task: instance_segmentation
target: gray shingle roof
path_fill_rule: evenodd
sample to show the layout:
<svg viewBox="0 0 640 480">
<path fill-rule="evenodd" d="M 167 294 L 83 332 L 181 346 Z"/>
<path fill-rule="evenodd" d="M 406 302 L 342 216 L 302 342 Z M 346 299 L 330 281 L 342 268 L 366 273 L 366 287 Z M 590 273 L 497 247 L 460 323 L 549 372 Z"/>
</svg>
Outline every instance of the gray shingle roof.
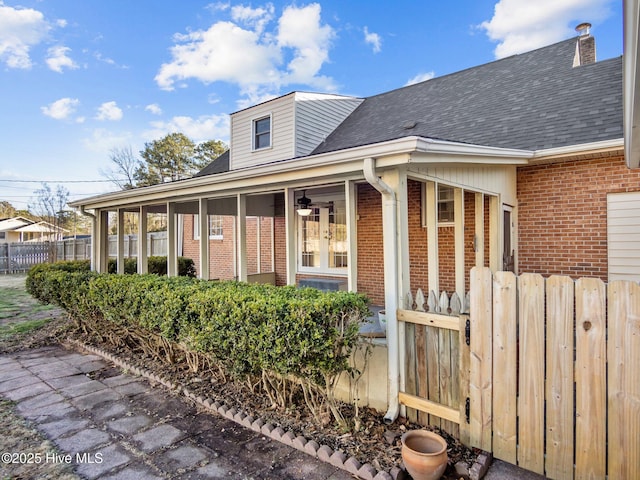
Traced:
<svg viewBox="0 0 640 480">
<path fill-rule="evenodd" d="M 411 136 L 416 136 L 488 146 L 536 150 L 622 138 L 622 57 L 577 67 L 572 67 L 576 42 L 575 38 L 549 46 L 367 98 L 312 154 L 323 153 Z M 414 128 L 405 128 L 414 123 Z"/>
<path fill-rule="evenodd" d="M 206 166 L 193 176 L 198 177 L 208 175 L 221 173 L 229 171 L 229 164 L 230 154 L 228 149 L 218 157 L 212 162 Z"/>
</svg>

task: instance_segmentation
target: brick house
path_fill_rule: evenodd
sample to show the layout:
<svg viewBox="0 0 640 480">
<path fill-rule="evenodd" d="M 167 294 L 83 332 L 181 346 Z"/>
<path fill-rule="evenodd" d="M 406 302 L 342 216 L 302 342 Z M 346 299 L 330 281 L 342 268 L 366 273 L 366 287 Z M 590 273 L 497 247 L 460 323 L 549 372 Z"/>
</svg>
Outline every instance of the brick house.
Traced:
<svg viewBox="0 0 640 480">
<path fill-rule="evenodd" d="M 199 277 L 305 285 L 364 292 L 374 305 L 387 308 L 388 397 L 383 400 L 391 411 L 398 404 L 393 384 L 398 372 L 396 309 L 410 291 L 456 292 L 461 299 L 469 287 L 469 269 L 478 264 L 495 270 L 598 277 L 605 280 L 623 278 L 640 280 L 640 251 L 632 237 L 640 221 L 640 173 L 625 164 L 623 133 L 623 58 L 595 61 L 595 41 L 586 29 L 577 38 L 367 98 L 295 92 L 231 114 L 231 149 L 191 179 L 82 199 L 70 204 L 94 216 L 93 269 L 105 271 L 108 212 L 117 210 L 120 227 L 125 212 L 139 212 L 139 232 L 146 232 L 147 213 L 167 213 L 170 276 L 175 274 L 178 253 L 195 259 Z M 146 272 L 146 244 L 139 245 L 139 269 Z"/>
</svg>

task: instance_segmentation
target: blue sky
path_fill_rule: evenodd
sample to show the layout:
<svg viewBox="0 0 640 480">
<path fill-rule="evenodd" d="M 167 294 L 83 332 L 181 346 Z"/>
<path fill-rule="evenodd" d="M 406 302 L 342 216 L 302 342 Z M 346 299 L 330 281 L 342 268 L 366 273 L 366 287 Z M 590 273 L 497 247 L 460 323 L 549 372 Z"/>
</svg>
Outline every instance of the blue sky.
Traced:
<svg viewBox="0 0 640 480">
<path fill-rule="evenodd" d="M 585 21 L 593 24 L 598 60 L 622 55 L 622 0 L 461 0 L 453 3 L 436 0 L 345 0 L 251 2 L 140 0 L 0 0 L 0 200 L 10 201 L 16 208 L 27 208 L 40 184 L 27 181 L 47 181 L 54 189 L 61 179 L 75 182 L 62 184 L 71 192 L 71 199 L 116 190 L 100 172 L 109 169 L 111 149 L 129 147 L 137 154 L 146 143 L 178 130 L 198 142 L 211 139 L 229 141 L 228 113 L 295 90 L 369 96 L 435 76 L 440 76 L 575 36 L 574 26 Z"/>
</svg>

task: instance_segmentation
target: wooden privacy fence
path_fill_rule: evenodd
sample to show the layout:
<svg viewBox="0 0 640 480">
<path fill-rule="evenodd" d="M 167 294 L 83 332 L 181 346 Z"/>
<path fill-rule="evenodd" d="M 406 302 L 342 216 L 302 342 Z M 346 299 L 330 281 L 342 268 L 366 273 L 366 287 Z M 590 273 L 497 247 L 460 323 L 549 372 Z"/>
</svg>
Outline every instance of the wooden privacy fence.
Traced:
<svg viewBox="0 0 640 480">
<path fill-rule="evenodd" d="M 25 272 L 32 266 L 41 263 L 48 262 L 54 256 L 55 250 L 55 245 L 49 242 L 39 243 L 0 243 L 0 273 L 6 274 L 11 273 Z"/>
<path fill-rule="evenodd" d="M 536 274 L 523 274 L 517 277 L 511 272 L 491 273 L 490 269 L 477 267 L 471 270 L 469 396 L 469 426 L 470 444 L 493 453 L 496 457 L 554 479 L 591 478 L 628 479 L 639 478 L 640 458 L 640 286 L 635 282 L 615 281 L 606 286 L 600 279 L 584 278 L 575 281 L 565 276 L 553 276 L 546 279 Z"/>
</svg>

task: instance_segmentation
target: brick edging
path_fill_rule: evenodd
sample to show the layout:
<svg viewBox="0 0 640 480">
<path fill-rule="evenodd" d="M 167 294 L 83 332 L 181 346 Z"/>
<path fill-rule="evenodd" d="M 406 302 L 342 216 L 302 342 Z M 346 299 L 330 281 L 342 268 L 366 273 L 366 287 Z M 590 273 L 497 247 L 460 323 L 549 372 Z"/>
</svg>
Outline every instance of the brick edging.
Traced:
<svg viewBox="0 0 640 480">
<path fill-rule="evenodd" d="M 210 412 L 214 412 L 245 427 L 298 450 L 350 473 L 364 480 L 400 480 L 405 472 L 395 466 L 390 472 L 379 471 L 369 463 L 361 464 L 354 456 L 348 457 L 340 450 L 335 451 L 329 446 L 320 444 L 301 435 L 297 436 L 290 430 L 285 430 L 261 419 L 238 411 L 234 407 L 230 407 L 223 403 L 197 396 L 187 388 L 178 386 L 169 380 L 143 368 L 136 367 L 117 356 L 74 339 L 68 339 L 70 343 L 79 348 L 95 354 L 136 375 L 155 381 L 195 402 Z"/>
</svg>

